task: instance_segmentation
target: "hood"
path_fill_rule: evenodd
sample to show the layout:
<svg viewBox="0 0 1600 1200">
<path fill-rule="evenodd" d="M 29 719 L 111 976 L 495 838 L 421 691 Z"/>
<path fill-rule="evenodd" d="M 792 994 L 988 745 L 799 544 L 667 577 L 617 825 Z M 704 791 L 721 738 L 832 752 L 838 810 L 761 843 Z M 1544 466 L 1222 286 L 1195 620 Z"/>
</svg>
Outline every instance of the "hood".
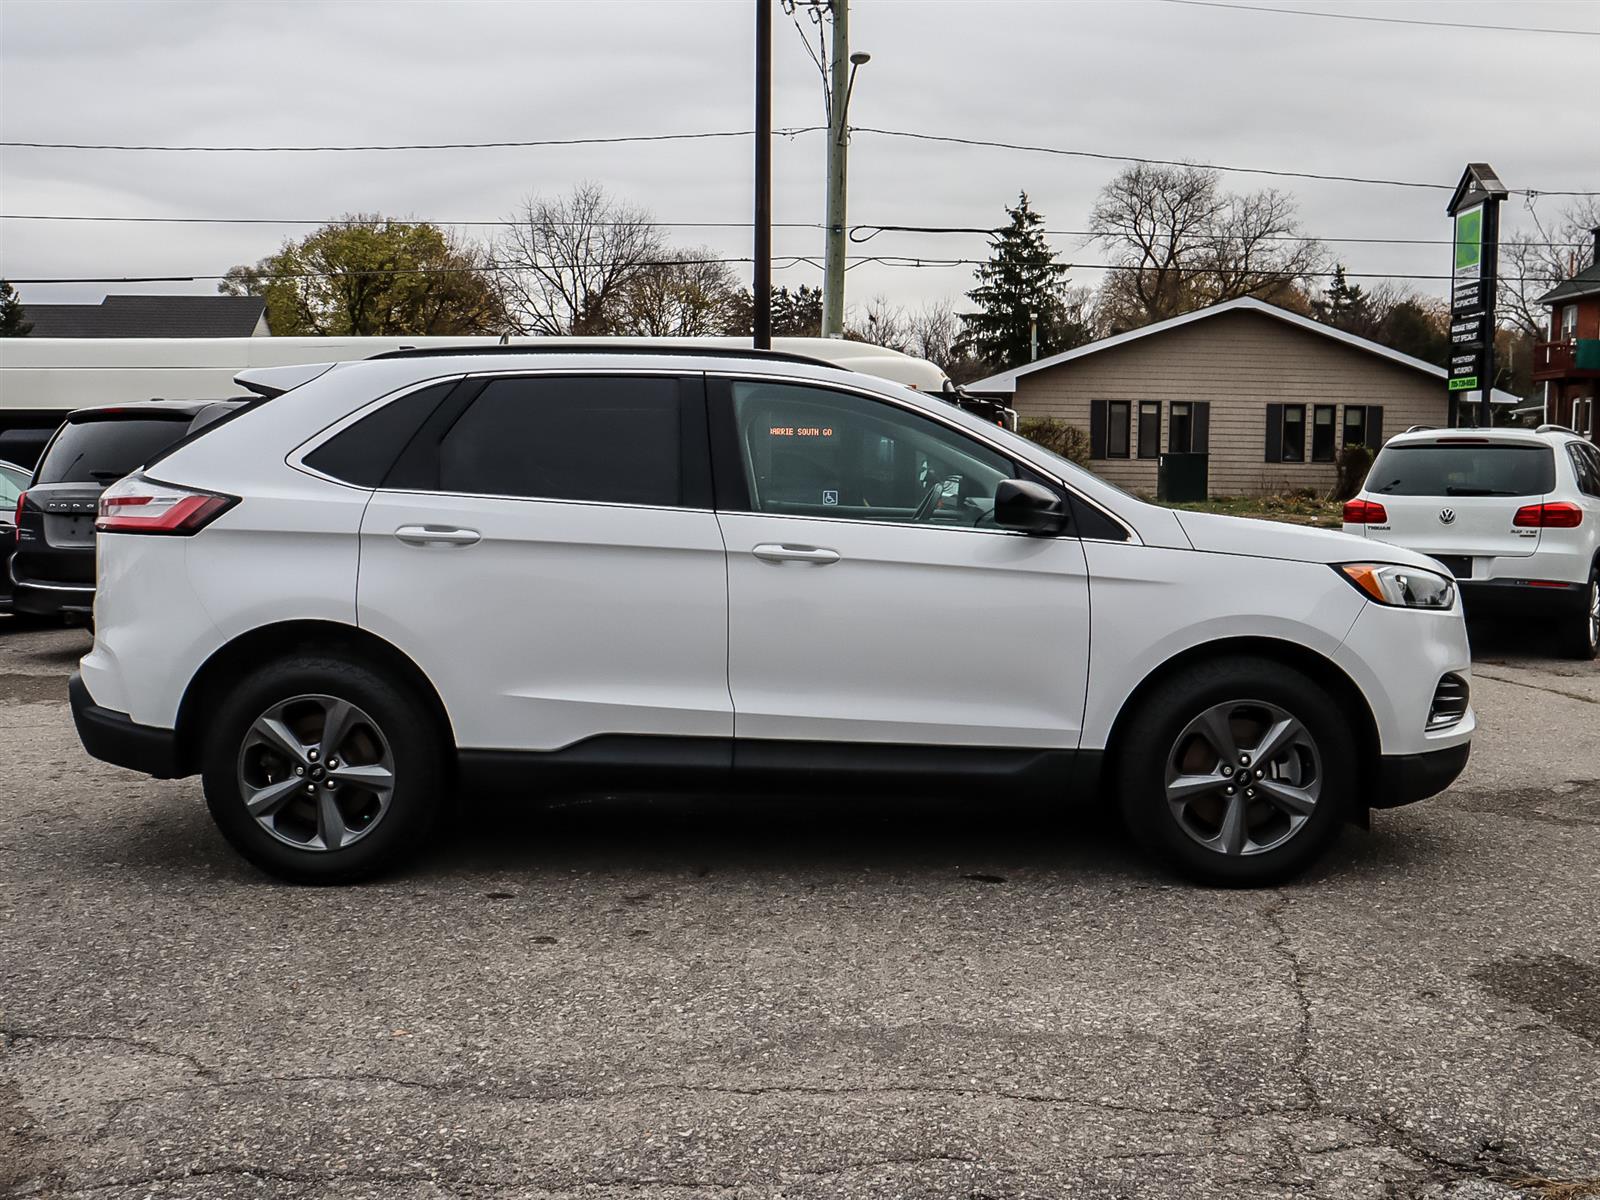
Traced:
<svg viewBox="0 0 1600 1200">
<path fill-rule="evenodd" d="M 1176 510 L 1177 519 L 1196 550 L 1209 552 L 1317 563 L 1384 562 L 1441 572 L 1440 565 L 1425 555 L 1400 547 L 1339 532 L 1249 518 Z"/>
</svg>

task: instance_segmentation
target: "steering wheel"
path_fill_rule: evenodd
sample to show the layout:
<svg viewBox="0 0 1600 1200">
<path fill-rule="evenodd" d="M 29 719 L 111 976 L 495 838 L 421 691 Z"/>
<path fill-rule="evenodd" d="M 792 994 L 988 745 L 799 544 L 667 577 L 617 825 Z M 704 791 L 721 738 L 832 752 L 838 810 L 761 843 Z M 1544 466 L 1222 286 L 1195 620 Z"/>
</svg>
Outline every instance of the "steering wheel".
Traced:
<svg viewBox="0 0 1600 1200">
<path fill-rule="evenodd" d="M 930 486 L 910 519 L 914 524 L 928 521 L 935 510 L 938 501 L 943 497 L 946 486 L 951 483 L 960 484 L 962 477 L 958 475 L 949 475 Z"/>
</svg>

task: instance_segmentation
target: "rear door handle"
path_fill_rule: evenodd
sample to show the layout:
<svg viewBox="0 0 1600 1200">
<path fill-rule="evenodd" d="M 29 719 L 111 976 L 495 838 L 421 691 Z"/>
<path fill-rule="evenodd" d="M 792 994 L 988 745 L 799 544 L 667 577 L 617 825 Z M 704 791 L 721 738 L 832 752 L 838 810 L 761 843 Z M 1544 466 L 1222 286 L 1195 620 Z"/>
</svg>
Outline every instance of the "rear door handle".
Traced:
<svg viewBox="0 0 1600 1200">
<path fill-rule="evenodd" d="M 778 544 L 762 544 L 754 547 L 752 551 L 754 556 L 764 561 L 777 563 L 793 561 L 814 563 L 820 565 L 830 564 L 839 561 L 840 555 L 832 549 L 809 546 Z"/>
<path fill-rule="evenodd" d="M 453 527 L 426 525 L 411 525 L 398 528 L 394 536 L 403 542 L 412 545 L 471 545 L 481 541 L 481 534 L 477 530 Z"/>
</svg>

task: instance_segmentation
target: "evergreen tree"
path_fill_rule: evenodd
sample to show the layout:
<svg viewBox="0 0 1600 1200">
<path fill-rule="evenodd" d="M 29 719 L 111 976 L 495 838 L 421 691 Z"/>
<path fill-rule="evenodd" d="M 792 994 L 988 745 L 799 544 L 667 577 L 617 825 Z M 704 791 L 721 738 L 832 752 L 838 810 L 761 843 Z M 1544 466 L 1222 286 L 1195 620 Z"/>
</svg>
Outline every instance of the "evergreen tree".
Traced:
<svg viewBox="0 0 1600 1200">
<path fill-rule="evenodd" d="M 1017 206 L 1006 208 L 1010 223 L 992 233 L 990 260 L 976 269 L 977 286 L 966 294 L 979 311 L 960 315 L 963 323 L 962 348 L 998 371 L 1024 365 L 1031 360 L 1031 327 L 1036 319 L 1039 357 L 1078 346 L 1089 339 L 1089 332 L 1068 301 L 1066 279 L 1069 267 L 1057 262 L 1043 234 L 1044 217 L 1031 209 L 1026 192 L 1022 192 Z"/>
<path fill-rule="evenodd" d="M 1371 300 L 1360 286 L 1348 284 L 1343 264 L 1336 264 L 1334 278 L 1323 297 L 1312 301 L 1313 314 L 1317 320 L 1341 330 L 1363 336 L 1371 336 L 1378 319 Z"/>
<path fill-rule="evenodd" d="M 31 333 L 33 325 L 25 319 L 24 308 L 10 282 L 0 278 L 0 337 L 23 337 Z"/>
</svg>

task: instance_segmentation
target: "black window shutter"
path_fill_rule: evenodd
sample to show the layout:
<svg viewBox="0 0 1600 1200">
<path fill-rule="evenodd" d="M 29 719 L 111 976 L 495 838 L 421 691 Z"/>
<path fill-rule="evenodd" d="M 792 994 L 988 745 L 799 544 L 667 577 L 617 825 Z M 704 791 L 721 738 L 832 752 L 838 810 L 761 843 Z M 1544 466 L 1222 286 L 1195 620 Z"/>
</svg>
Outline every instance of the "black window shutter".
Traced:
<svg viewBox="0 0 1600 1200">
<path fill-rule="evenodd" d="M 1107 442 L 1107 402 L 1102 400 L 1091 401 L 1090 426 L 1090 459 L 1102 459 L 1106 458 Z"/>
<path fill-rule="evenodd" d="M 1282 429 L 1284 404 L 1267 404 L 1266 412 L 1265 462 L 1282 462 Z"/>
<path fill-rule="evenodd" d="M 1193 405 L 1192 414 L 1191 451 L 1195 453 L 1208 453 L 1209 425 L 1209 416 L 1210 402 L 1198 402 Z"/>
<path fill-rule="evenodd" d="M 1367 406 L 1367 445 L 1375 451 L 1383 444 L 1383 406 Z"/>
</svg>

